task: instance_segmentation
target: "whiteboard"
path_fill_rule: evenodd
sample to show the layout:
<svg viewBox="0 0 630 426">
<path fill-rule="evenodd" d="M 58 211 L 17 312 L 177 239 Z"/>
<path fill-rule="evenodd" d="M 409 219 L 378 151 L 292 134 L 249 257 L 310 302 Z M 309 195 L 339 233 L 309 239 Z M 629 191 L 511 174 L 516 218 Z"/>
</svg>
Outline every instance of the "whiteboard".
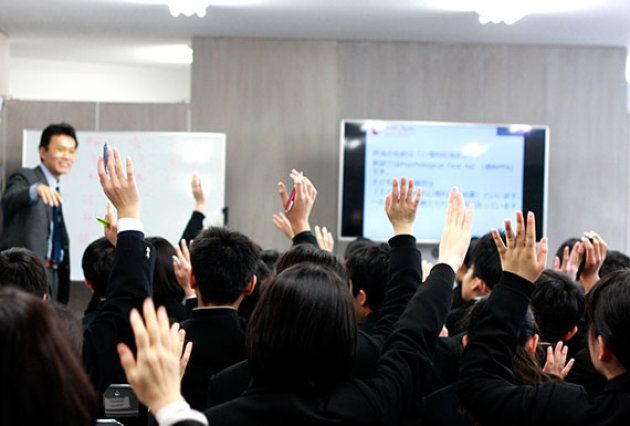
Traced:
<svg viewBox="0 0 630 426">
<path fill-rule="evenodd" d="M 119 148 L 122 157 L 131 156 L 141 199 L 141 216 L 147 236 L 161 236 L 175 244 L 180 237 L 195 205 L 190 186 L 191 175 L 195 172 L 199 174 L 206 197 L 206 225 L 222 225 L 223 219 L 225 176 L 225 134 L 214 133 L 154 132 L 76 132 L 79 145 L 75 162 L 70 173 L 61 177 L 60 186 L 64 201 L 63 208 L 64 218 L 70 241 L 71 280 L 82 281 L 81 259 L 85 248 L 89 243 L 103 235 L 103 227 L 95 219 L 104 217 L 107 199 L 100 185 L 96 168 L 98 156 L 103 154 L 103 145 L 106 141 L 109 146 Z M 40 164 L 38 149 L 42 130 L 23 130 L 23 142 L 22 163 L 24 167 L 34 167 Z"/>
</svg>

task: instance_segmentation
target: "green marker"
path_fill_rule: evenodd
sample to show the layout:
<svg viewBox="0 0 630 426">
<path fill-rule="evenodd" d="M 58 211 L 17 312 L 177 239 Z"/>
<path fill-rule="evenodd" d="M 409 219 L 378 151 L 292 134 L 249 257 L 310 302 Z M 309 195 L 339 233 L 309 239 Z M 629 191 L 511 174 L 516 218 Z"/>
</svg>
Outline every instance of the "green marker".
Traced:
<svg viewBox="0 0 630 426">
<path fill-rule="evenodd" d="M 110 222 L 106 220 L 100 218 L 96 218 L 97 221 L 104 226 L 108 228 L 111 226 Z"/>
</svg>

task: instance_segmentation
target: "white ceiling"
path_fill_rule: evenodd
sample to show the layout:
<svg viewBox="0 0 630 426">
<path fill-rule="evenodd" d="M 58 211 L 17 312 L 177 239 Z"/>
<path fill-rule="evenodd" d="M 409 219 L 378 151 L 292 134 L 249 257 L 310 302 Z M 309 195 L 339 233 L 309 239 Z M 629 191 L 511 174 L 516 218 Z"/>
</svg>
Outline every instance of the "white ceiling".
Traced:
<svg viewBox="0 0 630 426">
<path fill-rule="evenodd" d="M 480 25 L 476 13 L 438 10 L 426 5 L 443 5 L 446 0 L 215 0 L 206 17 L 172 18 L 164 0 L 0 0 L 0 30 L 11 38 L 11 57 L 125 63 L 143 61 L 130 53 L 139 46 L 178 43 L 189 43 L 192 36 L 210 36 L 325 39 L 393 40 L 453 42 L 630 46 L 630 0 L 563 0 L 578 10 L 545 14 L 533 13 L 511 26 L 500 24 Z M 458 0 L 463 4 L 472 0 Z M 528 0 L 537 4 L 542 1 Z"/>
</svg>

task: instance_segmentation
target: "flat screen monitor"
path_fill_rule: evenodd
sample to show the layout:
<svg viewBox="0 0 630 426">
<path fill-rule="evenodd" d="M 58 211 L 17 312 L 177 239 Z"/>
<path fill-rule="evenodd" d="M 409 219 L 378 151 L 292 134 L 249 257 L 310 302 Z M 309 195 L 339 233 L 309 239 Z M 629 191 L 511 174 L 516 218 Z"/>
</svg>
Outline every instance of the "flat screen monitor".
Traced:
<svg viewBox="0 0 630 426">
<path fill-rule="evenodd" d="M 466 202 L 475 204 L 473 235 L 480 236 L 495 228 L 501 229 L 505 218 L 514 218 L 515 210 L 532 211 L 536 214 L 536 236 L 541 237 L 546 228 L 546 200 L 549 128 L 545 126 L 402 121 L 363 120 L 342 120 L 340 142 L 340 177 L 338 238 L 347 240 L 362 237 L 384 242 L 392 235 L 391 226 L 384 211 L 384 200 L 391 187 L 392 178 L 406 176 L 422 187 L 422 198 L 414 229 L 416 238 L 423 243 L 438 243 L 441 235 L 450 189 L 455 185 L 463 192 Z"/>
</svg>

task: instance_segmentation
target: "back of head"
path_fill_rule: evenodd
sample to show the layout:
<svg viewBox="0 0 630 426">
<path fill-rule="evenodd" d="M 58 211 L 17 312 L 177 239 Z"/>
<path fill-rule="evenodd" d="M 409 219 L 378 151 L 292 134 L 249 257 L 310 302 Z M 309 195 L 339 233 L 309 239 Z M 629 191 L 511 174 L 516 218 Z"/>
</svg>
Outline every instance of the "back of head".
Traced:
<svg viewBox="0 0 630 426">
<path fill-rule="evenodd" d="M 280 252 L 278 250 L 270 249 L 266 249 L 268 250 L 263 250 L 260 257 L 261 259 L 266 265 L 270 271 L 274 269 L 275 262 L 277 261 L 280 256 Z"/>
<path fill-rule="evenodd" d="M 153 278 L 153 297 L 158 305 L 168 300 L 174 300 L 181 301 L 184 296 L 184 292 L 178 283 L 175 274 L 173 266 L 173 256 L 176 256 L 175 248 L 165 239 L 161 237 L 150 237 L 146 239 L 155 247 L 157 255 Z"/>
<path fill-rule="evenodd" d="M 344 254 L 344 259 L 347 259 L 352 256 L 353 252 L 360 249 L 372 246 L 377 244 L 369 239 L 361 237 L 357 237 L 357 238 L 349 243 L 346 247 Z"/>
<path fill-rule="evenodd" d="M 23 248 L 11 248 L 0 252 L 0 286 L 12 285 L 37 297 L 41 298 L 48 293 L 48 284 L 47 275 L 42 261 L 31 251 Z"/>
<path fill-rule="evenodd" d="M 203 302 L 218 304 L 232 304 L 238 299 L 254 276 L 260 256 L 260 251 L 256 244 L 246 236 L 238 232 L 218 227 L 211 227 L 201 232 L 192 242 L 190 250 L 192 272 L 197 283 Z"/>
<path fill-rule="evenodd" d="M 352 291 L 355 298 L 361 289 L 365 292 L 368 306 L 374 311 L 378 311 L 382 305 L 384 300 L 389 268 L 389 262 L 391 247 L 387 244 L 378 244 L 355 250 L 350 257 L 346 259 L 346 266 L 350 280 L 352 281 Z"/>
<path fill-rule="evenodd" d="M 260 259 L 257 264 L 256 275 L 258 284 L 255 287 L 253 292 L 245 297 L 238 308 L 238 313 L 242 318 L 249 319 L 259 300 L 262 289 L 265 287 L 271 275 L 271 269 L 268 267 L 266 262 Z"/>
<path fill-rule="evenodd" d="M 89 244 L 84 251 L 82 259 L 82 267 L 85 279 L 90 283 L 95 294 L 99 297 L 105 297 L 108 280 L 113 266 L 115 255 L 115 248 L 104 236 Z"/>
<path fill-rule="evenodd" d="M 346 281 L 348 278 L 347 269 L 334 254 L 310 244 L 299 244 L 292 247 L 280 256 L 275 265 L 275 271 L 277 275 L 286 269 L 300 263 L 307 262 L 327 267 L 332 269 L 341 277 Z"/>
<path fill-rule="evenodd" d="M 12 288 L 1 288 L 0 294 L 0 375 L 3 379 L 3 384 L 0 388 L 0 424 L 7 425 L 87 425 L 92 423 L 95 410 L 95 395 L 79 359 L 71 347 L 64 327 L 49 305 L 36 297 Z"/>
<path fill-rule="evenodd" d="M 249 323 L 248 336 L 248 350 L 253 379 L 259 384 L 292 391 L 324 392 L 346 378 L 354 359 L 357 332 L 353 302 L 345 281 L 329 268 L 319 265 L 303 263 L 285 270 L 273 278 L 263 293 Z"/>
<path fill-rule="evenodd" d="M 613 272 L 620 270 L 626 269 L 630 269 L 630 257 L 618 251 L 614 250 L 607 251 L 606 257 L 600 269 L 599 273 L 600 279 L 607 275 Z"/>
<path fill-rule="evenodd" d="M 76 143 L 76 147 L 78 148 L 78 141 L 76 136 L 76 132 L 73 126 L 67 123 L 63 122 L 61 123 L 48 125 L 42 132 L 40 140 L 39 148 L 43 148 L 48 149 L 50 142 L 52 137 L 58 135 L 63 135 L 68 136 L 74 139 Z"/>
<path fill-rule="evenodd" d="M 471 258 L 474 269 L 474 276 L 479 278 L 484 281 L 485 285 L 491 289 L 498 283 L 502 273 L 501 261 L 491 233 L 488 233 L 479 238 L 475 243 L 471 253 Z M 505 239 L 503 232 L 501 237 Z"/>
<path fill-rule="evenodd" d="M 585 298 L 583 290 L 565 274 L 547 269 L 543 273 L 536 282 L 536 289 L 532 296 L 531 305 L 536 321 L 541 331 L 542 341 L 554 344 L 563 339 L 563 336 L 575 327 L 583 316 L 585 308 Z"/>
<path fill-rule="evenodd" d="M 610 274 L 600 280 L 598 284 L 588 293 L 586 309 L 589 322 L 591 336 L 601 336 L 610 350 L 617 358 L 626 370 L 630 370 L 630 336 L 627 332 L 630 328 L 630 270 L 621 270 Z"/>
</svg>

